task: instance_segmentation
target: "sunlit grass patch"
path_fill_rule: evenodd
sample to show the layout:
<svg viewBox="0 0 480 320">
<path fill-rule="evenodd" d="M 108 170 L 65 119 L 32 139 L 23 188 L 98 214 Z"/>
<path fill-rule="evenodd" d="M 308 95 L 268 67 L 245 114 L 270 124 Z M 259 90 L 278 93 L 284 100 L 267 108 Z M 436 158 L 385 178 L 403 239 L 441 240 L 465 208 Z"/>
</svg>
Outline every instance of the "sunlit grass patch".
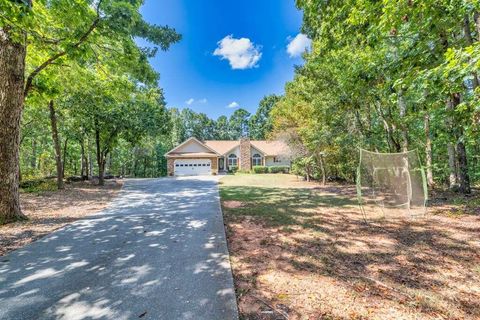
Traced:
<svg viewBox="0 0 480 320">
<path fill-rule="evenodd" d="M 377 223 L 365 223 L 358 209 L 354 186 L 334 185 L 324 187 L 299 181 L 287 175 L 280 175 L 280 180 L 270 179 L 262 180 L 263 175 L 237 175 L 224 178 L 220 188 L 235 281 L 241 315 L 249 319 L 266 319 L 264 311 L 269 310 L 273 317 L 284 318 L 275 310 L 284 310 L 290 319 L 310 318 L 315 319 L 428 319 L 447 318 L 480 319 L 480 282 L 478 230 L 480 230 L 480 217 L 465 215 L 453 218 L 442 215 L 414 220 L 388 220 Z M 242 206 L 225 206 L 236 201 Z"/>
</svg>

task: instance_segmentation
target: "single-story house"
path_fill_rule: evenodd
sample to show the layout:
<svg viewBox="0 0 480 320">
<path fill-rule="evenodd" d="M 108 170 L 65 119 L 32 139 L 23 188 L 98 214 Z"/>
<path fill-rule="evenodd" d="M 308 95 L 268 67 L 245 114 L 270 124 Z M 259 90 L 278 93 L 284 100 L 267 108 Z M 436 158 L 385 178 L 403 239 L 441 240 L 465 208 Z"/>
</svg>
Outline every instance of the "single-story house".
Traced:
<svg viewBox="0 0 480 320">
<path fill-rule="evenodd" d="M 281 141 L 251 140 L 247 138 L 243 138 L 239 140 L 211 140 L 201 141 L 193 137 L 188 139 L 176 147 L 165 154 L 167 161 L 167 169 L 168 175 L 189 175 L 216 174 L 227 171 L 232 167 L 236 167 L 240 170 L 249 170 L 254 166 L 290 166 L 291 162 L 290 149 L 287 144 Z"/>
</svg>

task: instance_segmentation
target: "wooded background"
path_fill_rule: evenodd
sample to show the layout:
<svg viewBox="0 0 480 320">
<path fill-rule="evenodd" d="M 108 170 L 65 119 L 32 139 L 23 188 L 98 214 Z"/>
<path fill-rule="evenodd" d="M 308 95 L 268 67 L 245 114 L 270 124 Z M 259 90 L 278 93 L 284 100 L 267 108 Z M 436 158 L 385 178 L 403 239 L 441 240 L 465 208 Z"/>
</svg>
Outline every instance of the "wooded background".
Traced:
<svg viewBox="0 0 480 320">
<path fill-rule="evenodd" d="M 479 96 L 480 0 L 345 0 L 339 1 L 297 0 L 296 4 L 304 14 L 302 32 L 312 39 L 312 48 L 304 54 L 305 65 L 296 67 L 294 80 L 286 84 L 284 96 L 266 95 L 253 115 L 243 109 L 237 109 L 231 117 L 222 116 L 215 120 L 189 109 L 167 108 L 162 89 L 158 85 L 159 74 L 150 66 L 149 59 L 182 39 L 172 27 L 151 25 L 143 20 L 139 11 L 143 1 L 109 0 L 38 0 L 2 0 L 0 5 L 0 223 L 21 217 L 18 193 L 19 182 L 56 175 L 58 188 L 62 188 L 66 176 L 78 176 L 84 179 L 96 176 L 102 185 L 105 174 L 140 177 L 158 177 L 166 174 L 164 153 L 190 136 L 202 139 L 237 139 L 244 135 L 254 139 L 276 138 L 286 140 L 295 151 L 294 172 L 305 177 L 354 181 L 359 147 L 380 152 L 395 152 L 418 149 L 426 169 L 429 186 L 447 187 L 462 193 L 470 193 L 472 186 L 480 180 L 480 105 Z M 135 39 L 144 39 L 149 46 L 140 46 Z"/>
</svg>

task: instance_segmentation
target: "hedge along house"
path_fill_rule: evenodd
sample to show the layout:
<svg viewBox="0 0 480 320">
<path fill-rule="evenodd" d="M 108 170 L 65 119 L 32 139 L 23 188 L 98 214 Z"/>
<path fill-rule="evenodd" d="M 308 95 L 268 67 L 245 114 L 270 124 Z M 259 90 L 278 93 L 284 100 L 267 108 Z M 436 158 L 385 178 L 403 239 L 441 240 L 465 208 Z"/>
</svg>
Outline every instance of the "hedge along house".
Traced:
<svg viewBox="0 0 480 320">
<path fill-rule="evenodd" d="M 201 141 L 193 137 L 188 139 L 176 147 L 165 154 L 167 161 L 167 171 L 169 176 L 178 175 L 201 175 L 216 174 L 227 171 L 235 167 L 241 170 L 250 170 L 254 166 L 291 166 L 291 154 L 290 149 L 284 142 L 280 141 L 251 140 L 246 137 L 236 141 L 226 140 L 211 140 Z"/>
</svg>

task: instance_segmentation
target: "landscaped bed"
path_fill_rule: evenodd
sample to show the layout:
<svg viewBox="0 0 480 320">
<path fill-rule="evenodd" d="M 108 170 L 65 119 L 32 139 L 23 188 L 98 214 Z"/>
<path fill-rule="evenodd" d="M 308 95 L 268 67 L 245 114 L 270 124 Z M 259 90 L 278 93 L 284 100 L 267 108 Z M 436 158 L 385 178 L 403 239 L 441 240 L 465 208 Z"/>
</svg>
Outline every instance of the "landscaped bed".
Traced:
<svg viewBox="0 0 480 320">
<path fill-rule="evenodd" d="M 89 182 L 77 182 L 64 185 L 66 190 L 54 191 L 42 191 L 42 189 L 52 189 L 49 184 L 53 183 L 53 188 L 55 185 L 55 181 L 45 182 L 40 188 L 33 190 L 28 190 L 33 192 L 21 192 L 21 208 L 30 220 L 0 226 L 0 256 L 8 252 L 19 248 L 63 226 L 87 215 L 101 210 L 106 207 L 109 203 L 117 194 L 121 187 L 123 182 L 112 180 L 106 181 L 106 185 L 102 187 L 96 185 Z"/>
<path fill-rule="evenodd" d="M 232 175 L 222 178 L 220 188 L 240 314 L 245 319 L 480 319 L 480 216 L 478 211 L 479 195 L 466 199 L 437 195 L 426 219 L 385 221 L 365 224 L 359 211 L 354 186 L 334 185 L 322 186 L 301 181 L 290 175 Z"/>
</svg>

